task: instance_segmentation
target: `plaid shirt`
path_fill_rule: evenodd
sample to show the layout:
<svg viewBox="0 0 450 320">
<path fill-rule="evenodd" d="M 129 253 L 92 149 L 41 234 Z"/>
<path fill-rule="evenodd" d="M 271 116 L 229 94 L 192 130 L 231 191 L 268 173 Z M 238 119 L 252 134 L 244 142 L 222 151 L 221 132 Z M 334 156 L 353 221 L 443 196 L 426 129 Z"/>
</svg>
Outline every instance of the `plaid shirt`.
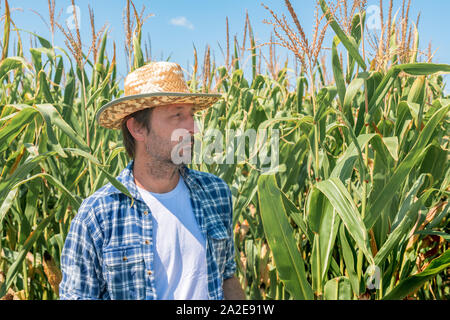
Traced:
<svg viewBox="0 0 450 320">
<path fill-rule="evenodd" d="M 117 178 L 129 191 L 134 201 L 109 183 L 84 200 L 72 222 L 64 246 L 61 258 L 62 280 L 60 284 L 60 299 L 159 299 L 155 290 L 155 277 L 159 277 L 153 273 L 154 249 L 155 244 L 152 235 L 152 221 L 151 210 L 145 203 L 137 189 L 133 175 L 133 162 L 132 160 Z M 185 166 L 180 169 L 180 173 L 189 189 L 194 214 L 206 242 L 209 299 L 223 299 L 222 281 L 234 275 L 236 268 L 234 257 L 234 245 L 232 233 L 232 201 L 230 189 L 223 180 L 211 174 L 190 169 Z"/>
</svg>

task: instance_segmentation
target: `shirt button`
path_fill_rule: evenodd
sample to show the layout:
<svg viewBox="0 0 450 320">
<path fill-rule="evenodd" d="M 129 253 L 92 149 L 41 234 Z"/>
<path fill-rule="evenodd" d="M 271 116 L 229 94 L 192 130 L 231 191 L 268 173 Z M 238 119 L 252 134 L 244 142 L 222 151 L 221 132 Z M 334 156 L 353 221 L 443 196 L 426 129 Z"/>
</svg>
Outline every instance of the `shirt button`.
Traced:
<svg viewBox="0 0 450 320">
<path fill-rule="evenodd" d="M 148 211 L 146 209 L 144 212 L 144 215 L 148 215 Z"/>
<path fill-rule="evenodd" d="M 126 256 L 124 256 L 123 259 L 123 261 L 127 261 L 128 260 Z"/>
<path fill-rule="evenodd" d="M 147 240 L 145 240 L 145 244 L 147 245 L 151 243 Z"/>
<path fill-rule="evenodd" d="M 150 271 L 149 269 L 147 272 L 148 275 L 151 275 L 152 273 L 151 269 Z"/>
</svg>

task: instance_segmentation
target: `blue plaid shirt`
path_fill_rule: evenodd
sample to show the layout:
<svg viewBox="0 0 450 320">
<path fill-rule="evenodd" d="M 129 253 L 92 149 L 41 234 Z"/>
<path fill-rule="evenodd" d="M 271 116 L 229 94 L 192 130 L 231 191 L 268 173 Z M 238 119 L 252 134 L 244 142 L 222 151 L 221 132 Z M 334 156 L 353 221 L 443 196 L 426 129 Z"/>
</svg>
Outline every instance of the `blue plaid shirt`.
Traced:
<svg viewBox="0 0 450 320">
<path fill-rule="evenodd" d="M 60 284 L 60 299 L 142 299 L 153 300 L 158 298 L 155 288 L 155 277 L 159 276 L 153 272 L 153 255 L 155 243 L 152 234 L 152 221 L 151 210 L 145 203 L 137 189 L 132 171 L 134 160 L 116 178 L 128 189 L 134 201 L 109 183 L 84 200 L 72 222 L 64 246 L 61 258 L 62 280 Z M 223 180 L 211 174 L 190 169 L 185 166 L 180 169 L 180 173 L 189 189 L 193 211 L 202 233 L 207 242 L 206 248 L 207 256 L 208 287 L 209 299 L 223 299 L 223 280 L 230 278 L 234 275 L 236 268 L 232 230 L 232 201 L 230 189 Z"/>
</svg>

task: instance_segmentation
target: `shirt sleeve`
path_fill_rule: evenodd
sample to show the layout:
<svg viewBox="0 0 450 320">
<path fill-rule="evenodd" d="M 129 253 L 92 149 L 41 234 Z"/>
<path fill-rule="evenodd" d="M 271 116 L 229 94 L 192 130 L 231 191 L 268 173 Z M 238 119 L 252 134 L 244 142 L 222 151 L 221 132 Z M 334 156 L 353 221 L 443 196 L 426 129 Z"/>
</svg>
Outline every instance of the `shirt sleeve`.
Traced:
<svg viewBox="0 0 450 320">
<path fill-rule="evenodd" d="M 97 253 L 93 236 L 97 233 L 87 221 L 86 215 L 82 215 L 83 211 L 83 205 L 79 211 L 76 217 L 72 220 L 69 232 L 65 241 L 61 257 L 61 262 L 62 280 L 59 287 L 60 297 L 61 300 L 92 300 L 107 299 L 106 284 L 102 277 L 101 266 Z"/>
<path fill-rule="evenodd" d="M 223 277 L 224 280 L 233 277 L 236 271 L 235 251 L 233 231 L 233 225 L 232 221 L 233 213 L 233 209 L 232 194 L 227 184 L 227 190 L 230 212 L 227 223 L 227 231 L 229 238 L 227 245 L 227 249 L 226 262 Z"/>
</svg>

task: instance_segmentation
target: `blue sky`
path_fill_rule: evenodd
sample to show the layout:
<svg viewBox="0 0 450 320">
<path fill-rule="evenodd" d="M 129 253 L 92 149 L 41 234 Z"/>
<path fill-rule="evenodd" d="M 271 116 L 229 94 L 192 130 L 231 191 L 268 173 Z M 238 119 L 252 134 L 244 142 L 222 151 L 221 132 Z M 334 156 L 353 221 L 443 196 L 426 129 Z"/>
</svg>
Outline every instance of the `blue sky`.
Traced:
<svg viewBox="0 0 450 320">
<path fill-rule="evenodd" d="M 271 19 L 270 13 L 260 4 L 265 4 L 278 14 L 283 13 L 290 18 L 282 0 L 159 0 L 152 1 L 135 0 L 135 6 L 139 10 L 145 5 L 147 14 L 154 14 L 145 22 L 142 36 L 144 41 L 150 36 L 153 60 L 167 59 L 170 55 L 170 60 L 179 63 L 184 68 L 192 68 L 193 60 L 193 44 L 196 47 L 201 61 L 206 45 L 210 45 L 217 63 L 222 64 L 224 60 L 219 44 L 225 51 L 226 45 L 226 16 L 229 20 L 230 37 L 236 36 L 242 42 L 246 11 L 248 11 L 257 43 L 263 43 L 269 40 L 272 27 L 261 22 L 265 19 Z M 415 22 L 418 12 L 421 12 L 419 27 L 420 49 L 426 51 L 431 40 L 433 51 L 437 49 L 432 62 L 450 64 L 450 20 L 447 15 L 450 10 L 450 0 L 412 0 L 410 12 L 411 20 Z M 110 32 L 110 39 L 115 41 L 117 49 L 119 75 L 124 77 L 127 72 L 124 50 L 123 10 L 126 4 L 126 0 L 77 0 L 76 5 L 80 7 L 81 23 L 81 36 L 84 43 L 90 44 L 90 26 L 88 4 L 94 10 L 96 28 L 98 29 L 107 22 Z M 39 16 L 32 12 L 32 9 L 40 13 L 44 19 L 48 19 L 47 0 L 9 0 L 10 8 L 18 8 L 13 13 L 13 20 L 19 28 L 35 32 L 51 40 L 50 33 L 46 25 Z M 312 33 L 314 6 L 315 0 L 291 0 L 306 34 L 310 37 Z M 56 12 L 62 14 L 59 18 L 60 24 L 71 18 L 70 0 L 56 0 Z M 331 47 L 332 31 L 330 27 L 325 38 L 324 47 Z M 59 31 L 55 36 L 55 45 L 64 47 L 64 39 Z M 276 49 L 283 63 L 286 58 L 287 51 L 281 47 Z M 394 0 L 394 12 L 400 8 L 402 0 Z M 379 0 L 368 0 L 368 6 L 372 5 L 379 6 Z M 389 0 L 384 0 L 385 17 Z M 0 0 L 2 13 L 4 9 L 4 0 Z M 22 34 L 23 38 L 29 43 L 29 36 Z M 263 47 L 263 53 L 267 54 L 267 47 Z M 450 79 L 447 74 L 445 77 L 447 84 Z M 293 61 L 292 54 L 289 59 Z M 448 93 L 450 88 L 446 88 Z"/>
</svg>

